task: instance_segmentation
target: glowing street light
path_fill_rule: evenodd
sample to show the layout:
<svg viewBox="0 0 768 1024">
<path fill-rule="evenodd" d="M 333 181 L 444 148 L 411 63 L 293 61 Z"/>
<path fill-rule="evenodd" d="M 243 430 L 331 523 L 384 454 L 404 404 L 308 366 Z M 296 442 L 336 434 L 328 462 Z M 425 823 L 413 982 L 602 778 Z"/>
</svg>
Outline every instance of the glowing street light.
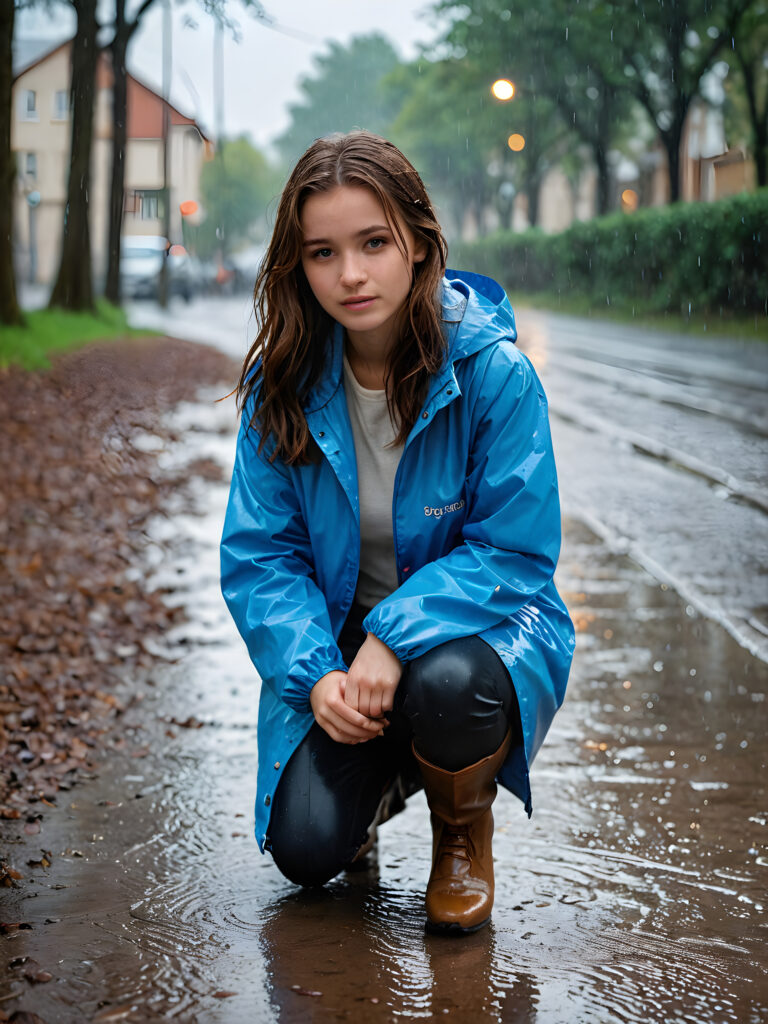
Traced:
<svg viewBox="0 0 768 1024">
<path fill-rule="evenodd" d="M 525 146 L 525 139 L 521 134 L 515 133 L 510 135 L 507 141 L 508 147 L 515 152 L 519 152 L 523 150 Z"/>
<path fill-rule="evenodd" d="M 491 91 L 495 98 L 502 101 L 507 101 L 513 98 L 515 91 L 515 87 L 513 83 L 506 79 L 499 79 L 492 84 Z"/>
</svg>

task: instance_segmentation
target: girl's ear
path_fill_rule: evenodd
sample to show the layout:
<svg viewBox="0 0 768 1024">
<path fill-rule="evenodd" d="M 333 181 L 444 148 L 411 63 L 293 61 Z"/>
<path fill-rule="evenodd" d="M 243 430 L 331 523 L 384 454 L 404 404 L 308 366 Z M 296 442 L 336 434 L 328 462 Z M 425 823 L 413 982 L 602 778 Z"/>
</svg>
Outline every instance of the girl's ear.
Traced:
<svg viewBox="0 0 768 1024">
<path fill-rule="evenodd" d="M 413 264 L 423 262 L 426 258 L 428 250 L 428 245 L 426 241 L 416 238 L 413 254 Z"/>
</svg>

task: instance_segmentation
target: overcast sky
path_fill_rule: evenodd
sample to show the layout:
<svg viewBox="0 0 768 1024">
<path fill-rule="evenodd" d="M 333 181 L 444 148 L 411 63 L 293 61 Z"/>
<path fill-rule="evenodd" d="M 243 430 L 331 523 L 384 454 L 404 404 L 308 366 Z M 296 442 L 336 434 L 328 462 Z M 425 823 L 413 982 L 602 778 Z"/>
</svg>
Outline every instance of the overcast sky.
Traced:
<svg viewBox="0 0 768 1024">
<path fill-rule="evenodd" d="M 224 134 L 249 133 L 257 144 L 265 145 L 288 124 L 287 106 L 298 98 L 297 80 L 312 69 L 312 56 L 323 50 L 328 39 L 346 42 L 353 35 L 379 30 L 390 37 L 403 58 L 415 56 L 419 42 L 431 40 L 437 29 L 430 18 L 421 16 L 427 6 L 424 0 L 264 0 L 265 10 L 277 20 L 282 32 L 255 21 L 240 4 L 229 0 L 226 11 L 238 22 L 241 38 L 237 43 L 228 32 L 224 42 Z M 199 118 L 205 130 L 214 131 L 213 74 L 213 22 L 196 2 L 173 6 L 173 73 L 171 99 L 185 114 Z M 129 55 L 130 70 L 160 92 L 162 80 L 162 3 L 156 0 L 134 40 Z M 49 14 L 35 9 L 17 15 L 17 33 L 24 36 L 48 36 L 59 39 L 75 30 L 70 7 L 60 6 Z M 106 5 L 102 17 L 108 18 L 111 5 Z"/>
</svg>

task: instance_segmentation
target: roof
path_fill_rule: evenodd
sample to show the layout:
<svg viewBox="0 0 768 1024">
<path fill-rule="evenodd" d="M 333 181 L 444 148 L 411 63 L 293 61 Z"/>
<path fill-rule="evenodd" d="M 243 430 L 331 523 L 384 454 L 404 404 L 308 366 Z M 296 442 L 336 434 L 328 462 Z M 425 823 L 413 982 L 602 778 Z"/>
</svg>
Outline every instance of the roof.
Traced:
<svg viewBox="0 0 768 1024">
<path fill-rule="evenodd" d="M 129 104 L 127 129 L 129 138 L 162 138 L 162 110 L 163 98 L 153 89 L 129 72 L 128 77 L 128 90 Z M 188 125 L 197 129 L 203 141 L 210 141 L 196 120 L 182 113 L 169 101 L 167 105 L 170 112 L 171 125 Z"/>
<path fill-rule="evenodd" d="M 128 137 L 153 138 L 162 136 L 162 116 L 157 112 L 162 110 L 163 98 L 159 92 L 129 72 L 129 94 L 134 91 L 134 97 L 141 97 L 149 101 L 139 105 L 139 109 L 129 113 Z M 74 38 L 70 37 L 57 42 L 49 39 L 31 38 L 27 39 L 15 38 L 13 45 L 14 81 L 33 68 L 45 62 L 66 47 L 70 47 Z M 195 118 L 187 116 L 168 101 L 168 107 L 171 113 L 171 125 L 187 125 L 196 128 L 203 140 L 210 141 L 206 134 Z M 108 60 L 108 51 L 106 47 L 101 50 L 103 59 Z M 156 105 L 153 100 L 160 101 Z"/>
<path fill-rule="evenodd" d="M 34 37 L 22 38 L 14 35 L 12 47 L 13 59 L 13 76 L 14 80 L 27 71 L 46 60 L 62 48 L 69 45 L 72 41 L 71 37 L 61 40 L 53 40 L 49 38 Z"/>
</svg>

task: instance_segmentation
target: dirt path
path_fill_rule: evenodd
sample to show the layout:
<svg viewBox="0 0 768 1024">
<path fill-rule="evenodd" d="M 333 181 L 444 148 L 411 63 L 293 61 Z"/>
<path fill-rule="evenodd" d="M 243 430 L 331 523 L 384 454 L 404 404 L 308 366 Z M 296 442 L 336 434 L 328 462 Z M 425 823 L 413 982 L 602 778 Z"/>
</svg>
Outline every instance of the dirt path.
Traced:
<svg viewBox="0 0 768 1024">
<path fill-rule="evenodd" d="M 162 589 L 147 589 L 141 567 L 147 543 L 146 523 L 172 500 L 178 503 L 191 478 L 221 475 L 221 467 L 203 458 L 190 461 L 183 478 L 172 472 L 158 473 L 157 455 L 144 442 L 148 430 L 173 440 L 163 417 L 181 401 L 193 399 L 204 385 L 225 394 L 236 367 L 220 352 L 183 341 L 162 338 L 94 345 L 57 360 L 51 371 L 30 373 L 13 370 L 0 375 L 0 461 L 3 477 L 0 510 L 0 818 L 22 822 L 25 835 L 38 835 L 48 812 L 74 784 L 131 741 L 119 721 L 135 694 L 120 687 L 124 679 L 144 676 L 155 665 L 153 646 L 180 614 L 163 600 Z"/>
</svg>

